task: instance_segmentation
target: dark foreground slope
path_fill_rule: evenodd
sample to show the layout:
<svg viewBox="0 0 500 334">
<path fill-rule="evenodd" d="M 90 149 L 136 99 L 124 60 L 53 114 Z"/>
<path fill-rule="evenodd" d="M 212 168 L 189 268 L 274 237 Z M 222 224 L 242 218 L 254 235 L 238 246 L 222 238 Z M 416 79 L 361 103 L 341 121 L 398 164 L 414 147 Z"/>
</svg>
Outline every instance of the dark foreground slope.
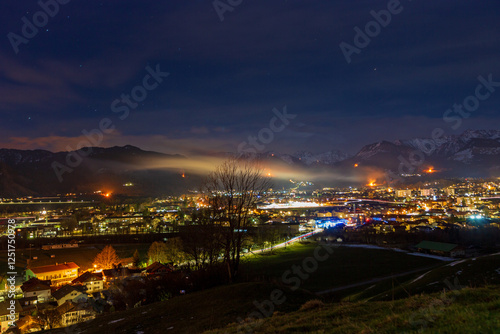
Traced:
<svg viewBox="0 0 500 334">
<path fill-rule="evenodd" d="M 254 321 L 249 321 L 246 325 L 232 324 L 225 328 L 211 331 L 208 333 L 236 333 L 241 329 L 240 333 L 337 333 L 341 334 L 356 333 L 481 333 L 500 333 L 500 286 L 486 288 L 466 289 L 438 294 L 416 296 L 396 301 L 323 304 L 318 301 L 305 303 L 299 311 L 292 312 L 285 314 L 278 313 L 267 319 Z"/>
<path fill-rule="evenodd" d="M 286 302 L 276 308 L 272 316 L 265 319 L 249 318 L 248 315 L 256 309 L 254 302 L 268 299 L 270 294 L 276 287 L 270 284 L 254 283 L 246 283 L 221 287 L 154 304 L 100 317 L 92 321 L 69 328 L 53 330 L 47 333 L 154 333 L 339 333 L 500 333 L 500 286 L 491 286 L 483 288 L 470 288 L 427 295 L 420 295 L 394 301 L 326 303 L 320 301 L 306 292 L 285 292 L 288 297 Z M 246 322 L 240 322 L 246 318 Z"/>
<path fill-rule="evenodd" d="M 91 321 L 68 328 L 56 329 L 45 333 L 83 333 L 87 334 L 116 333 L 146 333 L 200 333 L 212 329 L 221 328 L 231 323 L 236 322 L 238 318 L 244 318 L 256 309 L 254 302 L 260 302 L 269 298 L 272 291 L 276 289 L 276 285 L 263 283 L 243 283 L 219 287 L 174 298 L 173 299 L 99 317 Z M 308 300 L 315 298 L 313 294 L 299 290 L 292 293 L 286 289 L 280 288 L 288 295 L 287 301 L 275 309 L 281 312 L 291 312 L 299 309 L 302 304 Z"/>
</svg>

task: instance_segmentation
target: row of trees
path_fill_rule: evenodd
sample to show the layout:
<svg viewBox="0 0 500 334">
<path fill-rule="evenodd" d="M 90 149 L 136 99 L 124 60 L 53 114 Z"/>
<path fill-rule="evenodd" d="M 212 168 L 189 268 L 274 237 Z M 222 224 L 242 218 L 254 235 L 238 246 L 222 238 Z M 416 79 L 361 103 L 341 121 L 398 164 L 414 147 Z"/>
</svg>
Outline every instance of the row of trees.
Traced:
<svg viewBox="0 0 500 334">
<path fill-rule="evenodd" d="M 244 248 L 248 248 L 252 242 L 248 232 L 252 226 L 251 215 L 256 203 L 270 187 L 269 179 L 263 175 L 262 170 L 252 162 L 235 159 L 229 159 L 210 173 L 201 188 L 202 200 L 207 204 L 206 209 L 197 211 L 193 216 L 193 225 L 186 227 L 178 238 L 173 238 L 165 242 L 154 242 L 148 252 L 149 262 L 155 262 L 180 264 L 188 262 L 198 269 L 204 269 L 222 265 L 224 266 L 229 281 L 233 281 L 239 272 L 240 256 Z M 96 258 L 94 263 L 102 268 L 110 268 L 120 261 L 111 246 L 107 246 Z"/>
<path fill-rule="evenodd" d="M 165 263 L 171 263 L 175 265 L 181 264 L 188 260 L 187 254 L 183 250 L 182 240 L 178 237 L 169 239 L 165 242 L 161 242 L 155 241 L 150 247 L 148 251 L 148 257 L 150 263 L 156 262 Z"/>
<path fill-rule="evenodd" d="M 188 260 L 188 255 L 183 250 L 182 240 L 178 237 L 167 240 L 167 242 L 161 242 L 157 241 L 153 242 L 148 251 L 148 261 L 150 264 L 155 262 L 166 263 L 171 263 L 175 265 L 181 264 Z M 110 269 L 116 266 L 120 263 L 120 259 L 115 250 L 111 245 L 106 245 L 100 253 L 98 253 L 93 262 L 95 266 L 101 269 Z M 141 259 L 138 250 L 135 250 L 132 259 L 134 266 L 139 266 Z"/>
<path fill-rule="evenodd" d="M 240 256 L 244 248 L 250 246 L 251 240 L 247 233 L 252 224 L 250 219 L 252 211 L 255 207 L 258 200 L 271 185 L 268 178 L 264 176 L 261 169 L 254 163 L 231 158 L 216 168 L 207 178 L 201 189 L 204 201 L 207 205 L 207 209 L 199 211 L 193 218 L 194 226 L 184 231 L 181 235 L 186 253 L 194 263 L 197 268 L 212 267 L 222 263 L 226 267 L 228 280 L 232 282 L 237 275 L 240 262 Z"/>
</svg>

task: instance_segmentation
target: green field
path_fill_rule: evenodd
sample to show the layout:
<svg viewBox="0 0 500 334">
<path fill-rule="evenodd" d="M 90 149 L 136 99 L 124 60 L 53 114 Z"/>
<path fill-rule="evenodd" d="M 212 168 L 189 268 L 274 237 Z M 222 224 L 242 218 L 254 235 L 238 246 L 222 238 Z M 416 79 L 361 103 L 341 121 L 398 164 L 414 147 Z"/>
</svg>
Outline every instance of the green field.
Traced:
<svg viewBox="0 0 500 334">
<path fill-rule="evenodd" d="M 363 281 L 374 278 L 388 276 L 420 268 L 438 265 L 443 262 L 429 258 L 409 255 L 405 253 L 388 250 L 357 248 L 338 246 L 327 246 L 332 250 L 332 254 L 323 262 L 318 262 L 317 270 L 310 273 L 308 278 L 301 281 L 301 288 L 315 292 Z M 317 244 L 312 242 L 310 243 L 296 243 L 286 248 L 276 250 L 271 254 L 267 253 L 259 255 L 244 257 L 241 269 L 242 280 L 261 280 L 282 283 L 282 275 L 294 265 L 302 266 L 305 259 L 314 255 Z M 321 251 L 321 256 L 327 252 Z"/>
</svg>

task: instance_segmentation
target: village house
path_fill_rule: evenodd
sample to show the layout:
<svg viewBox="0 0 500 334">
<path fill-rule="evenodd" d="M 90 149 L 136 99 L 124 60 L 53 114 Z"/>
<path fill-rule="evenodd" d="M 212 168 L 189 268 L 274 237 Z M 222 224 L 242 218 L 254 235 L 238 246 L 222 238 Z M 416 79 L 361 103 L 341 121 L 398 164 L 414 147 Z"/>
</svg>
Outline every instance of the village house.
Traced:
<svg viewBox="0 0 500 334">
<path fill-rule="evenodd" d="M 102 276 L 102 273 L 97 273 L 85 272 L 77 278 L 72 281 L 72 284 L 77 285 L 79 284 L 85 287 L 85 291 L 89 294 L 100 291 L 104 289 L 104 280 Z"/>
<path fill-rule="evenodd" d="M 146 276 L 161 276 L 169 273 L 173 271 L 173 267 L 170 265 L 165 265 L 158 262 L 154 262 L 143 270 L 142 274 Z"/>
<path fill-rule="evenodd" d="M 60 286 L 64 284 L 69 283 L 74 279 L 78 277 L 78 271 L 80 267 L 73 262 L 67 262 L 59 264 L 29 268 L 27 268 L 25 276 L 27 281 L 28 280 L 33 277 L 36 277 L 41 280 L 50 280 L 52 286 Z"/>
<path fill-rule="evenodd" d="M 25 298 L 30 297 L 36 297 L 37 302 L 45 302 L 51 300 L 51 292 L 50 283 L 46 281 L 42 281 L 35 276 L 27 281 L 21 286 L 21 290 L 23 291 L 23 295 Z"/>
<path fill-rule="evenodd" d="M 10 309 L 11 307 L 11 300 L 7 300 L 0 303 L 0 321 L 1 329 L 0 333 L 4 332 L 9 328 L 10 324 L 14 324 L 19 318 L 20 313 L 22 312 L 22 308 L 19 302 L 16 299 L 12 308 L 12 313 Z"/>
<path fill-rule="evenodd" d="M 133 257 L 129 257 L 131 258 L 123 258 L 119 260 L 118 266 L 124 267 L 128 267 L 129 268 L 134 266 L 134 261 Z"/>
<path fill-rule="evenodd" d="M 69 326 L 94 319 L 96 315 L 95 311 L 93 310 L 91 306 L 80 303 L 75 303 L 71 301 L 67 301 L 61 305 L 57 307 L 57 311 L 61 317 L 61 321 L 60 325 L 63 327 Z"/>
<path fill-rule="evenodd" d="M 18 330 L 22 333 L 26 333 L 35 332 L 39 331 L 42 327 L 43 326 L 40 320 L 36 317 L 29 315 L 25 315 L 27 316 L 24 316 L 16 322 L 16 326 Z"/>
<path fill-rule="evenodd" d="M 462 247 L 455 244 L 438 242 L 428 241 L 423 241 L 415 246 L 418 251 L 424 253 L 432 254 L 441 256 L 454 257 L 465 257 L 465 249 Z"/>
<path fill-rule="evenodd" d="M 52 294 L 53 298 L 56 300 L 58 305 L 62 305 L 67 301 L 71 301 L 76 303 L 86 301 L 88 298 L 86 293 L 83 287 L 69 285 L 65 285 L 59 289 Z"/>
<path fill-rule="evenodd" d="M 121 268 L 110 269 L 102 270 L 102 274 L 105 284 L 109 284 L 118 280 L 131 279 L 141 278 L 141 269 L 132 269 L 124 267 Z"/>
</svg>

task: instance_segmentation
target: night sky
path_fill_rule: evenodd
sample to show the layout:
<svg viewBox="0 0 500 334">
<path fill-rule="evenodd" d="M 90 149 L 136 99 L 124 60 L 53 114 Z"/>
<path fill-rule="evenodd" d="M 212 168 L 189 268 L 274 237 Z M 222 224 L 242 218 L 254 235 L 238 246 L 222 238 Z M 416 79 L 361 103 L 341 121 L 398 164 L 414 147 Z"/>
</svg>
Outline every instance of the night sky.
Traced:
<svg viewBox="0 0 500 334">
<path fill-rule="evenodd" d="M 35 0 L 3 0 L 1 5 L 0 82 L 0 148 L 61 150 L 74 149 L 83 136 L 81 131 L 97 129 L 102 119 L 108 118 L 115 128 L 113 132 L 104 134 L 100 146 L 133 145 L 149 150 L 190 155 L 237 150 L 239 144 L 269 125 L 275 108 L 297 116 L 263 149 L 289 153 L 305 149 L 315 153 L 336 149 L 355 154 L 363 145 L 382 140 L 408 139 L 412 137 L 429 137 L 434 128 L 439 127 L 449 134 L 460 133 L 468 129 L 499 129 L 500 89 L 480 104 L 479 108 L 455 130 L 443 120 L 444 111 L 474 93 L 480 75 L 500 82 L 500 2 L 496 0 L 440 1 L 402 0 L 390 22 L 347 62 L 339 46 L 342 41 L 354 46 L 355 27 L 362 28 L 375 18 L 369 12 L 385 10 L 396 1 L 253 0 L 231 1 L 234 5 L 219 15 L 212 1 L 158 0 L 117 1 L 64 0 L 53 17 L 36 14 L 42 8 Z M 112 109 L 113 102 L 142 84 L 148 68 L 170 73 L 160 78 L 161 84 L 150 78 L 147 96 L 125 114 Z M 23 16 L 30 24 L 38 18 L 39 31 L 13 47 L 13 34 L 23 39 Z"/>
</svg>

